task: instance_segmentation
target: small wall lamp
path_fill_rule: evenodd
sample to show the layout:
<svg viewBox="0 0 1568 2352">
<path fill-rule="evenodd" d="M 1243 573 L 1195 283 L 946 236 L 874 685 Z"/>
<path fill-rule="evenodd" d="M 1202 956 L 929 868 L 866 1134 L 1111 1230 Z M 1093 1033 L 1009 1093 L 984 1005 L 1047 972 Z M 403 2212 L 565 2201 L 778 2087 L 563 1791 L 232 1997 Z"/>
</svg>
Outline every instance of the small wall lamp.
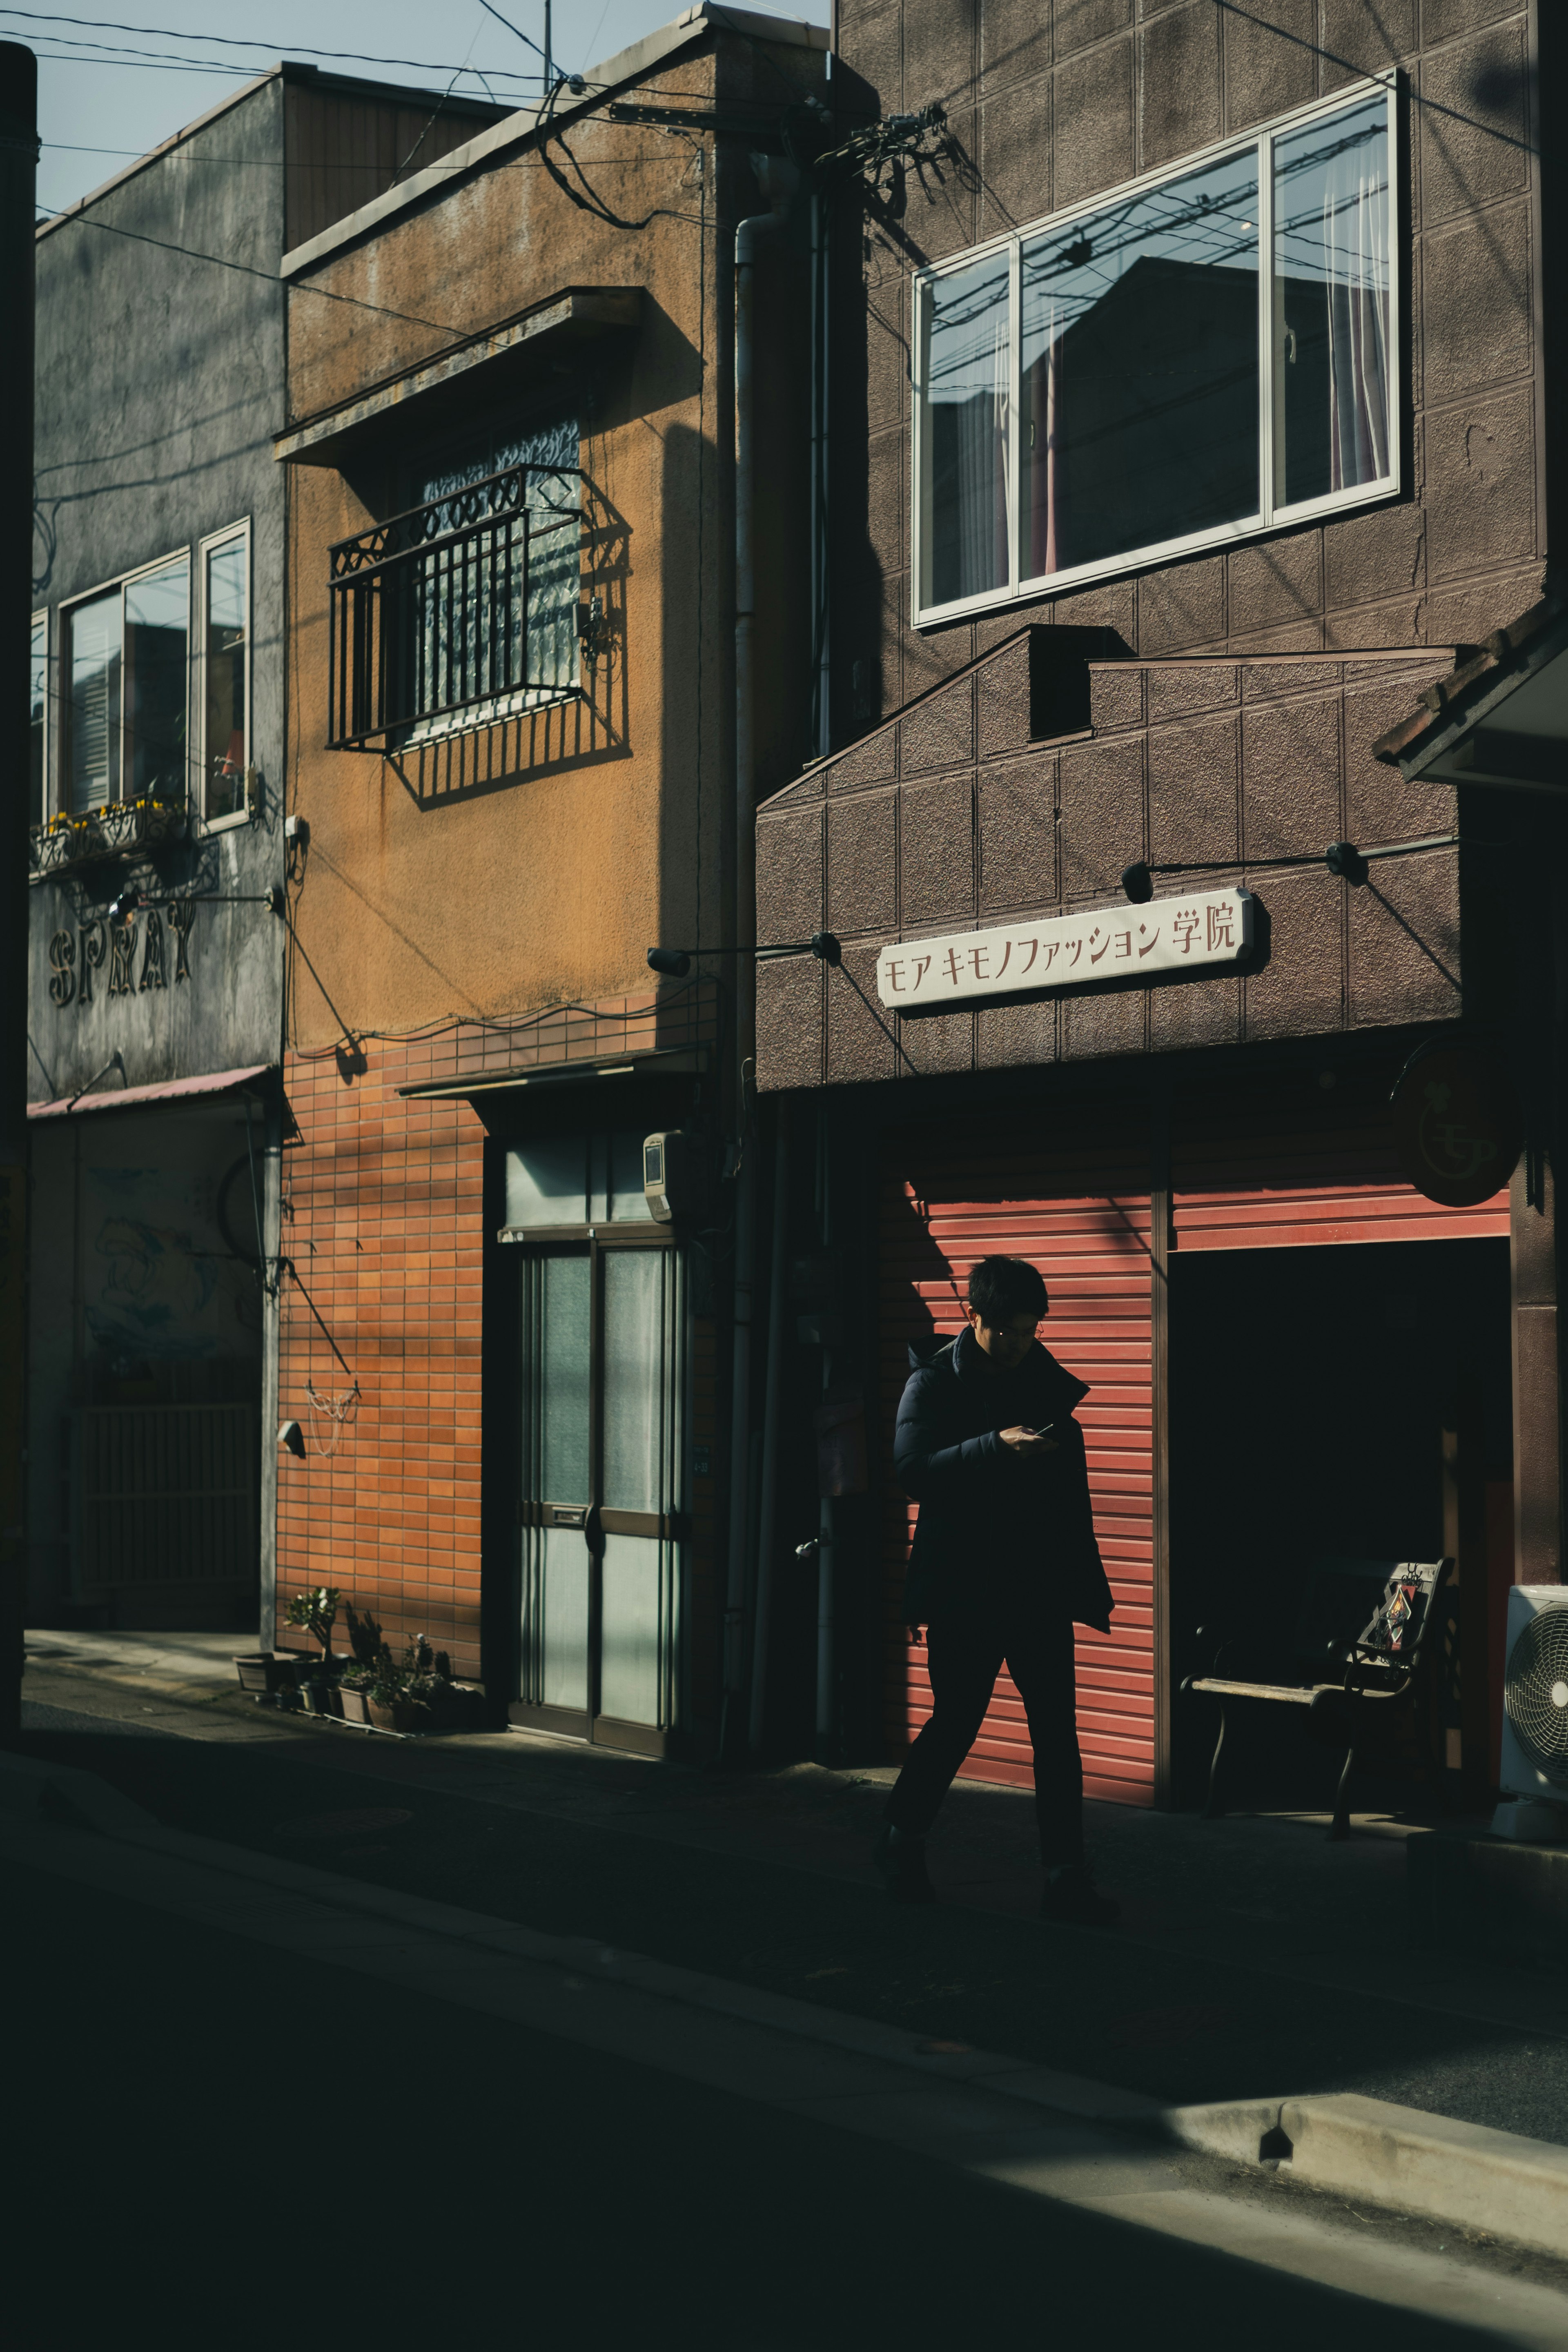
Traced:
<svg viewBox="0 0 1568 2352">
<path fill-rule="evenodd" d="M 1332 843 L 1321 856 L 1308 855 L 1260 857 L 1254 862 L 1272 867 L 1325 866 L 1329 873 L 1358 887 L 1367 882 L 1369 861 L 1425 850 L 1459 846 L 1458 836 L 1428 836 L 1362 850 L 1349 841 Z M 1137 860 L 1122 869 L 1120 883 L 1125 897 L 1133 904 L 1146 904 L 1153 898 L 1153 877 L 1215 872 L 1236 872 L 1244 861 L 1234 859 L 1184 863 L 1157 863 Z"/>
<path fill-rule="evenodd" d="M 763 961 L 808 952 L 818 961 L 837 966 L 843 955 L 838 939 L 829 931 L 815 932 L 808 941 L 740 947 L 702 949 L 687 950 L 655 946 L 647 951 L 647 966 L 657 973 L 681 979 L 689 975 L 694 957 L 714 955 L 752 955 Z"/>
</svg>

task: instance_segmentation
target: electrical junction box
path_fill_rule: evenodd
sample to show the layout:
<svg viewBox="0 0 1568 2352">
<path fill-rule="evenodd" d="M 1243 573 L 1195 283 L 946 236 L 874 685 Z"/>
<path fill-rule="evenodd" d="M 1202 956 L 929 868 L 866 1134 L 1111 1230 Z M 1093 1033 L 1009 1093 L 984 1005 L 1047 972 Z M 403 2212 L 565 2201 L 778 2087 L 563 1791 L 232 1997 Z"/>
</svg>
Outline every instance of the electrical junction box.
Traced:
<svg viewBox="0 0 1568 2352">
<path fill-rule="evenodd" d="M 646 1138 L 643 1148 L 645 1196 L 653 1220 L 668 1223 L 690 1210 L 694 1171 L 689 1139 L 679 1130 L 661 1130 Z"/>
</svg>

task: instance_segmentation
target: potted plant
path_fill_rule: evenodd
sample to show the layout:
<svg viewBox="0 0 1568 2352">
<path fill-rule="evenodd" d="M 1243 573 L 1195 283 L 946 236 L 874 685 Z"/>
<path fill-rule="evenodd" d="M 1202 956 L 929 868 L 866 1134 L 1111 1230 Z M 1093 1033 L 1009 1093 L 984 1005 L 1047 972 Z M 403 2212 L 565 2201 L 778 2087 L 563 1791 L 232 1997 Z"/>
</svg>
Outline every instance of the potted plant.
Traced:
<svg viewBox="0 0 1568 2352">
<path fill-rule="evenodd" d="M 369 1696 L 376 1676 L 374 1664 L 355 1659 L 345 1667 L 338 1685 L 339 1711 L 343 1720 L 362 1724 L 370 1723 Z"/>
<path fill-rule="evenodd" d="M 383 1643 L 378 1651 L 368 1696 L 370 1721 L 378 1728 L 407 1733 L 434 1727 L 429 1695 L 434 1665 L 433 1654 L 422 1633 L 408 1637 L 401 1663 L 394 1662 L 389 1646 Z"/>
<path fill-rule="evenodd" d="M 329 1713 L 329 1696 L 336 1665 L 331 1647 L 332 1627 L 342 1601 L 340 1589 L 321 1587 L 300 1593 L 289 1604 L 286 1620 L 289 1627 L 309 1631 L 322 1645 L 321 1660 L 300 1659 L 299 1674 L 299 1685 L 302 1704 L 308 1712 Z"/>
</svg>

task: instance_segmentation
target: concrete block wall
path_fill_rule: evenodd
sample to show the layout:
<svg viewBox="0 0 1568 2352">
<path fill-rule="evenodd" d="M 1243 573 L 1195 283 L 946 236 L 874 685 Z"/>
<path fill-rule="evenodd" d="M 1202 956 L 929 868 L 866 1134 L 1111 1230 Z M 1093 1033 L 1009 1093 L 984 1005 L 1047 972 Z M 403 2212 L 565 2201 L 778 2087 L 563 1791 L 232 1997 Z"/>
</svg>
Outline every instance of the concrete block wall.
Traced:
<svg viewBox="0 0 1568 2352">
<path fill-rule="evenodd" d="M 837 37 L 844 63 L 889 113 L 940 99 L 950 113 L 952 152 L 904 180 L 902 205 L 876 201 L 844 230 L 834 349 L 841 355 L 835 449 L 869 448 L 864 493 L 845 467 L 835 487 L 835 741 L 845 742 L 996 642 L 1026 618 L 1110 625 L 1140 654 L 1356 650 L 1477 641 L 1529 607 L 1540 588 L 1547 542 L 1538 429 L 1542 282 L 1528 9 L 1506 0 L 1261 0 L 1243 13 L 1185 0 L 839 0 Z M 919 632 L 910 626 L 910 352 L 911 271 L 1393 67 L 1406 79 L 1400 273 L 1405 304 L 1405 489 L 1391 505 L 985 617 Z"/>
</svg>

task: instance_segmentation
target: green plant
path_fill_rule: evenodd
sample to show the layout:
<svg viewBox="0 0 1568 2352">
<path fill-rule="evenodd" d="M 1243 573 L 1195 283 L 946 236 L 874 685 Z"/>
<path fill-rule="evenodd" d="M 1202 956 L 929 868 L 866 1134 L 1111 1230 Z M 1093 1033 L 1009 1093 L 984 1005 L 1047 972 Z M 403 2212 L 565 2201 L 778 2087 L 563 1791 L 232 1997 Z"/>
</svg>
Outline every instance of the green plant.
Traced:
<svg viewBox="0 0 1568 2352">
<path fill-rule="evenodd" d="M 291 1628 L 307 1629 L 321 1642 L 325 1659 L 330 1662 L 331 1631 L 342 1599 L 340 1589 L 322 1587 L 299 1594 L 289 1604 L 286 1622 Z"/>
</svg>

